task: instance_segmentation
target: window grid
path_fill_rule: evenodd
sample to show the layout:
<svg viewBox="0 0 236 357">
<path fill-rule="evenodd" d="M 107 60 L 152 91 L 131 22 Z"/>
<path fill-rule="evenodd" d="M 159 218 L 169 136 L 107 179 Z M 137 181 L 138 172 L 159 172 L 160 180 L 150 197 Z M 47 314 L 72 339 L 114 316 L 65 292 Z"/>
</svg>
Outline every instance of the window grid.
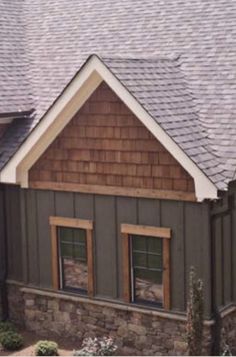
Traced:
<svg viewBox="0 0 236 357">
<path fill-rule="evenodd" d="M 162 275 L 163 297 L 163 308 L 169 311 L 170 307 L 170 249 L 171 229 L 164 227 L 146 226 L 123 223 L 121 224 L 122 242 L 123 270 L 123 299 L 128 303 L 134 301 L 134 292 L 132 288 L 134 284 L 133 285 L 134 275 L 133 263 L 132 244 L 132 235 L 138 239 L 140 235 L 144 237 L 153 237 L 153 243 L 158 244 L 155 242 L 161 242 L 161 248 L 162 256 L 161 265 L 157 266 L 162 270 L 160 271 L 156 270 L 155 273 L 158 273 Z M 158 254 L 156 255 L 149 254 L 149 258 L 150 257 L 158 258 Z M 133 249 L 136 251 L 145 251 L 144 248 Z"/>
<path fill-rule="evenodd" d="M 52 258 L 52 272 L 53 288 L 57 290 L 64 285 L 62 283 L 62 278 L 60 272 L 62 268 L 61 249 L 60 238 L 60 234 L 59 230 L 65 228 L 70 229 L 72 228 L 71 232 L 73 231 L 76 233 L 72 233 L 73 238 L 63 237 L 62 241 L 65 247 L 72 242 L 76 250 L 83 246 L 85 256 L 87 260 L 87 271 L 88 275 L 87 288 L 87 294 L 92 297 L 94 294 L 94 280 L 93 257 L 93 240 L 92 233 L 93 225 L 92 221 L 74 218 L 62 217 L 58 217 L 52 216 L 48 218 L 51 228 L 51 236 Z M 80 244 L 82 240 L 78 238 L 78 231 L 83 231 L 85 243 Z M 80 257 L 75 261 L 81 261 L 81 257 Z M 72 255 L 76 256 L 76 253 Z"/>
<path fill-rule="evenodd" d="M 67 280 L 66 273 L 66 259 L 78 263 L 87 263 L 87 256 L 86 231 L 78 228 L 74 228 L 58 227 L 57 229 L 58 241 L 59 257 L 60 263 L 59 261 L 60 279 L 60 285 L 62 289 L 74 292 L 78 292 L 83 294 L 87 294 L 87 289 L 77 286 L 78 287 L 67 285 L 66 280 Z M 76 247 L 84 248 L 76 252 Z M 65 252 L 65 246 L 71 248 Z M 79 257 L 78 254 L 85 255 Z"/>
<path fill-rule="evenodd" d="M 158 281 L 159 285 L 163 285 L 163 280 L 162 276 L 163 270 L 163 258 L 162 260 L 163 252 L 163 247 L 162 242 L 160 238 L 158 244 L 154 247 L 150 247 L 153 240 L 153 238 L 156 243 L 158 238 L 154 237 L 141 236 L 135 235 L 130 235 L 130 268 L 131 278 L 132 300 L 134 302 L 139 302 L 147 304 L 151 304 L 159 306 L 162 306 L 163 301 L 154 301 L 138 297 L 136 296 L 137 288 L 136 283 L 138 279 L 145 279 L 148 275 L 151 282 L 152 280 L 153 284 L 157 284 L 157 279 L 162 281 Z M 151 266 L 149 257 L 155 257 L 160 258 L 158 264 L 155 265 L 161 264 L 160 268 Z M 141 242 L 142 247 L 137 249 L 137 241 Z M 141 258 L 142 262 L 138 262 L 138 257 Z M 158 252 L 154 252 L 155 247 Z M 159 274 L 155 274 L 155 278 L 153 273 L 161 273 Z M 138 263 L 144 263 L 142 265 Z"/>
</svg>

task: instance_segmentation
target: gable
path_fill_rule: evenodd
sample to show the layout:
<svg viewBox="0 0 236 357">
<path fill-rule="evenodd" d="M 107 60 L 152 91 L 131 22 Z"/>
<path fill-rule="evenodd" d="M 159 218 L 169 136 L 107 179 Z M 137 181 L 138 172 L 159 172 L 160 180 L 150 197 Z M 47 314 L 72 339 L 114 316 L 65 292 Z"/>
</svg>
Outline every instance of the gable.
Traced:
<svg viewBox="0 0 236 357">
<path fill-rule="evenodd" d="M 39 187 L 40 183 L 49 184 L 51 188 L 58 183 L 90 185 L 144 189 L 151 190 L 163 190 L 181 192 L 194 192 L 194 183 L 192 178 L 162 145 L 122 102 L 114 92 L 103 82 L 96 90 L 29 171 L 29 181 L 31 187 Z"/>
</svg>

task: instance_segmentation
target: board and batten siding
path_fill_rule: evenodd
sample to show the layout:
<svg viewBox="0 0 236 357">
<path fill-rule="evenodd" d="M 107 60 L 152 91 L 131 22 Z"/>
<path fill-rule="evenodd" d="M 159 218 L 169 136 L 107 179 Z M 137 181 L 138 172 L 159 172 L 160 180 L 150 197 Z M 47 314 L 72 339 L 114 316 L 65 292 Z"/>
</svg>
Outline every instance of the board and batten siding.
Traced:
<svg viewBox="0 0 236 357">
<path fill-rule="evenodd" d="M 122 252 L 120 227 L 122 223 L 136 224 L 169 227 L 172 233 L 171 242 L 171 306 L 174 311 L 185 311 L 186 305 L 189 269 L 191 265 L 195 265 L 199 274 L 205 282 L 206 314 L 209 315 L 211 308 L 210 304 L 211 298 L 210 282 L 211 278 L 209 228 L 210 230 L 209 211 L 209 205 L 205 203 L 186 202 L 124 197 L 74 193 L 28 189 L 20 189 L 9 185 L 6 189 L 7 203 L 7 222 L 9 251 L 8 252 L 9 272 L 8 279 L 20 281 L 30 285 L 45 288 L 52 288 L 51 263 L 51 245 L 49 221 L 49 216 L 60 216 L 85 219 L 90 219 L 94 221 L 94 253 L 95 295 L 100 298 L 113 299 L 122 299 L 123 290 L 122 273 Z"/>
<path fill-rule="evenodd" d="M 235 196 L 236 188 L 236 182 L 234 182 L 229 185 L 229 191 L 224 195 L 223 199 L 213 205 L 211 212 L 212 236 L 213 248 L 212 250 L 214 275 L 213 288 L 216 306 L 222 307 L 228 305 L 233 302 L 236 302 L 236 194 Z"/>
</svg>

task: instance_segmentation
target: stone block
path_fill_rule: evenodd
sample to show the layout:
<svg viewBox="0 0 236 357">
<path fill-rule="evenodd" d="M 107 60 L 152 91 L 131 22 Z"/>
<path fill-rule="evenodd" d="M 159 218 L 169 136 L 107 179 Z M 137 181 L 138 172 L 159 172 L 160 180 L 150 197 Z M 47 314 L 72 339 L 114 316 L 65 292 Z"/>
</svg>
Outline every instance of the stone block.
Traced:
<svg viewBox="0 0 236 357">
<path fill-rule="evenodd" d="M 117 331 L 117 335 L 122 337 L 127 335 L 127 325 L 123 324 L 125 325 L 121 325 L 118 329 Z"/>
<path fill-rule="evenodd" d="M 34 299 L 29 299 L 25 300 L 25 306 L 27 307 L 31 307 L 35 305 L 35 303 Z"/>
<path fill-rule="evenodd" d="M 59 304 L 58 300 L 54 299 L 56 300 L 50 300 L 52 299 L 48 300 L 48 308 L 52 310 L 57 310 L 55 311 L 59 310 Z"/>
<path fill-rule="evenodd" d="M 128 324 L 128 330 L 129 330 L 133 332 L 138 335 L 146 335 L 147 331 L 145 327 L 133 324 Z"/>
<path fill-rule="evenodd" d="M 76 309 L 75 304 L 69 303 L 71 302 L 64 301 L 60 301 L 59 306 L 60 311 L 65 312 L 72 313 L 76 311 Z"/>
<path fill-rule="evenodd" d="M 114 316 L 112 317 L 116 316 L 116 314 L 115 310 L 107 307 L 105 307 L 104 309 L 103 307 L 102 313 L 105 315 L 110 316 Z"/>
<path fill-rule="evenodd" d="M 187 343 L 183 341 L 174 341 L 174 348 L 175 352 L 181 355 L 185 354 L 187 350 Z"/>
</svg>

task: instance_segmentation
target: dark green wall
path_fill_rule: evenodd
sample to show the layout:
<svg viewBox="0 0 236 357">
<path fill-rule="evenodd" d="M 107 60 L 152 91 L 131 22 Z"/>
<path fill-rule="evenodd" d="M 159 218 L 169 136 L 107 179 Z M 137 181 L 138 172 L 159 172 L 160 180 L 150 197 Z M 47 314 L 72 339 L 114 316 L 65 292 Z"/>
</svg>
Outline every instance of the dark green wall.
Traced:
<svg viewBox="0 0 236 357">
<path fill-rule="evenodd" d="M 191 265 L 196 266 L 198 273 L 205 283 L 206 313 L 210 313 L 211 290 L 210 247 L 210 230 L 209 207 L 207 203 L 196 203 L 135 198 L 116 197 L 99 195 L 45 191 L 29 189 L 25 190 L 8 186 L 6 191 L 7 199 L 8 232 L 9 252 L 9 278 L 23 281 L 29 284 L 47 288 L 51 288 L 51 254 L 49 221 L 48 216 L 53 215 L 94 220 L 95 258 L 96 290 L 96 296 L 114 299 L 122 298 L 122 265 L 120 223 L 128 223 L 168 227 L 172 228 L 171 249 L 171 288 L 172 308 L 177 311 L 183 311 L 186 305 L 188 273 Z"/>
<path fill-rule="evenodd" d="M 217 307 L 218 306 L 224 306 L 236 301 L 236 193 L 236 183 L 231 183 L 228 192 L 224 195 L 223 199 L 214 204 L 211 211 L 212 215 L 211 221 L 212 223 L 213 260 L 214 274 L 214 284 L 213 289 Z"/>
</svg>

